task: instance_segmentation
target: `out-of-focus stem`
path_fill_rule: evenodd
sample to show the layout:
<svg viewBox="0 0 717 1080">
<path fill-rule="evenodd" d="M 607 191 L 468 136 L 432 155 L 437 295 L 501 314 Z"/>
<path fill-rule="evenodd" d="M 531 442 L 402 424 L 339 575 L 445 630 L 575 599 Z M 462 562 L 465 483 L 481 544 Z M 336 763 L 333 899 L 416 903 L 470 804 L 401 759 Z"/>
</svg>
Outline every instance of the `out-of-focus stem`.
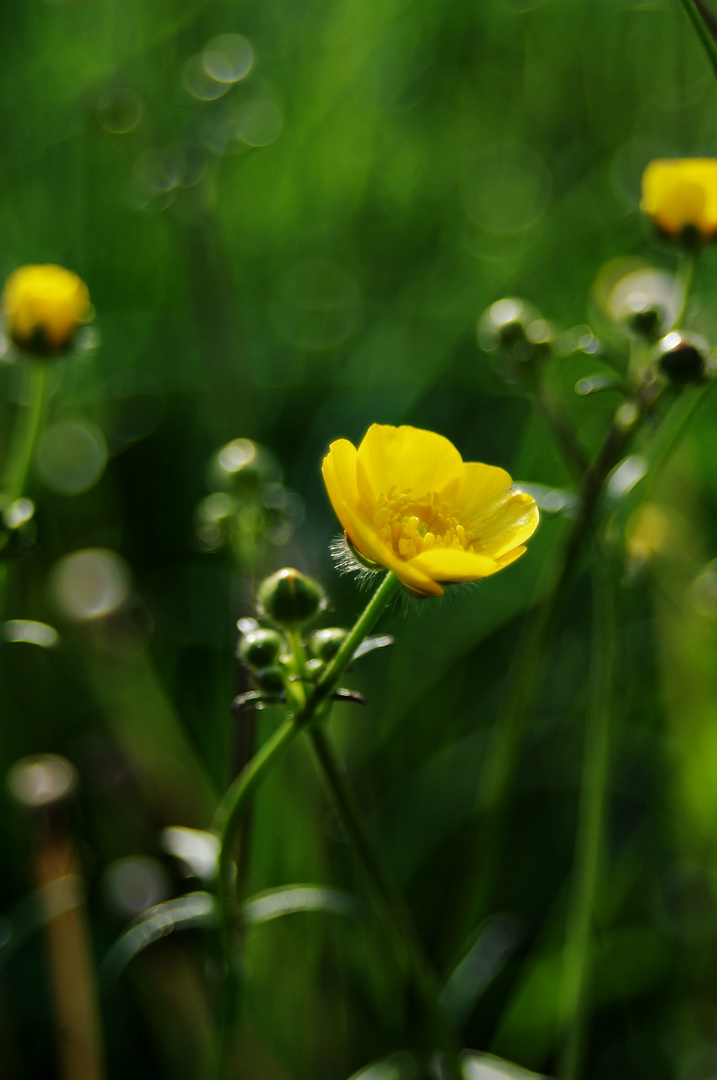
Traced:
<svg viewBox="0 0 717 1080">
<path fill-rule="evenodd" d="M 593 624 L 591 694 L 586 726 L 580 799 L 573 877 L 569 907 L 564 958 L 562 1015 L 565 1021 L 565 1038 L 559 1072 L 560 1080 L 577 1080 L 580 1073 L 589 1007 L 589 983 L 593 951 L 593 932 L 596 895 L 603 858 L 606 808 L 608 784 L 610 736 L 613 702 L 616 618 L 616 584 L 613 570 L 606 560 L 600 559 L 593 575 Z"/>
<path fill-rule="evenodd" d="M 25 368 L 25 388 L 24 399 L 19 406 L 0 486 L 0 512 L 8 507 L 24 493 L 43 414 L 46 373 L 46 363 L 27 358 L 23 361 Z M 0 622 L 3 616 L 8 575 L 8 565 L 4 561 L 0 566 Z"/>
<path fill-rule="evenodd" d="M 57 833 L 51 823 L 47 825 L 37 858 L 36 878 L 46 910 L 46 935 L 49 954 L 53 1009 L 55 1018 L 60 1077 L 64 1080 L 102 1080 L 104 1073 L 100 1023 L 95 976 L 91 956 L 84 898 L 84 883 L 74 845 L 70 838 Z M 54 907 L 53 900 L 60 885 L 65 893 L 76 893 L 71 904 L 66 898 L 58 914 Z"/>
<path fill-rule="evenodd" d="M 702 14 L 695 0 L 681 0 L 682 5 L 699 38 L 715 76 L 717 77 L 717 44 L 713 38 Z"/>
<path fill-rule="evenodd" d="M 461 1080 L 460 1058 L 455 1036 L 447 1023 L 440 1006 L 440 984 L 415 930 L 411 915 L 365 823 L 347 773 L 324 727 L 312 726 L 307 731 L 317 768 L 322 778 L 336 815 L 351 842 L 386 928 L 393 940 L 398 957 L 407 967 L 432 1023 L 436 1040 L 446 1057 L 447 1072 L 444 1080 Z"/>
</svg>

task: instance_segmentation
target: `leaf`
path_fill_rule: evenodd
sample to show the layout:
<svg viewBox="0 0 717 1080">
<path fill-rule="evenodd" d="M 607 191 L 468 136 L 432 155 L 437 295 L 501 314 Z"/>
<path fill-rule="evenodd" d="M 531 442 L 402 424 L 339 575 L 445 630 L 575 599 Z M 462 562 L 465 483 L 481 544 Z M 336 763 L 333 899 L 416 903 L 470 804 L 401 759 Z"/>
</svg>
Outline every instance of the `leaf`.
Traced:
<svg viewBox="0 0 717 1080">
<path fill-rule="evenodd" d="M 352 661 L 359 659 L 373 651 L 395 644 L 395 638 L 390 635 L 375 635 L 364 639 L 354 652 L 352 657 Z"/>
<path fill-rule="evenodd" d="M 354 1073 L 348 1080 L 419 1080 L 420 1074 L 418 1063 L 412 1056 L 404 1052 L 399 1052 L 376 1061 Z"/>
<path fill-rule="evenodd" d="M 342 891 L 311 884 L 306 885 L 291 885 L 258 893 L 246 900 L 241 906 L 242 915 L 248 925 L 258 925 L 284 915 L 302 912 L 315 911 L 354 917 L 360 913 L 362 905 L 356 898 Z"/>
<path fill-rule="evenodd" d="M 214 928 L 217 924 L 217 907 L 215 897 L 207 892 L 198 891 L 156 905 L 140 915 L 118 939 L 110 949 L 101 965 L 101 974 L 110 981 L 116 980 L 130 961 L 149 945 L 178 930 Z"/>
<path fill-rule="evenodd" d="M 534 498 L 540 510 L 547 513 L 552 513 L 571 518 L 575 515 L 579 501 L 576 495 L 566 490 L 530 482 L 526 483 L 515 482 L 514 487 L 522 492 L 529 494 Z"/>
<path fill-rule="evenodd" d="M 361 705 L 367 705 L 367 698 L 358 691 L 344 688 L 339 688 L 331 695 L 332 699 L 352 702 Z"/>
<path fill-rule="evenodd" d="M 464 1080 L 539 1080 L 540 1075 L 491 1054 L 479 1053 L 468 1051 L 463 1056 L 463 1068 Z"/>
<path fill-rule="evenodd" d="M 521 937 L 520 925 L 515 917 L 508 914 L 496 914 L 485 921 L 473 937 L 465 954 L 447 980 L 441 996 L 441 1006 L 456 1028 L 463 1027 L 477 999 L 503 967 L 513 952 Z"/>
</svg>

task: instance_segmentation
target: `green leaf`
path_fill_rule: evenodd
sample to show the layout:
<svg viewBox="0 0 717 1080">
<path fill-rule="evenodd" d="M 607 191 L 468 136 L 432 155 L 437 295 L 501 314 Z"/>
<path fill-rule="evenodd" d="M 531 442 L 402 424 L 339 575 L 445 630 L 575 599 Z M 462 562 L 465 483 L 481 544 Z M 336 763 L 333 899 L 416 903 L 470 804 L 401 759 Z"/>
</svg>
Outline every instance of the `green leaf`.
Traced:
<svg viewBox="0 0 717 1080">
<path fill-rule="evenodd" d="M 463 1068 L 464 1080 L 537 1080 L 542 1074 L 537 1074 L 505 1060 L 490 1054 L 468 1052 L 463 1055 Z"/>
<path fill-rule="evenodd" d="M 118 939 L 110 949 L 101 965 L 101 974 L 110 981 L 117 979 L 129 962 L 149 945 L 178 930 L 214 928 L 217 924 L 217 907 L 215 897 L 208 892 L 199 891 L 155 905 L 140 915 Z"/>
<path fill-rule="evenodd" d="M 465 1024 L 477 999 L 499 972 L 512 954 L 521 937 L 520 926 L 516 918 L 508 914 L 496 914 L 485 921 L 473 936 L 466 952 L 448 978 L 441 996 L 441 1007 L 458 1030 Z"/>
<path fill-rule="evenodd" d="M 410 1054 L 401 1052 L 376 1061 L 354 1073 L 348 1080 L 419 1080 L 420 1074 L 418 1063 Z"/>
<path fill-rule="evenodd" d="M 258 893 L 246 900 L 241 906 L 242 916 L 248 925 L 257 925 L 288 914 L 313 911 L 355 917 L 360 913 L 362 906 L 356 898 L 339 890 L 311 884 L 291 885 Z"/>
</svg>

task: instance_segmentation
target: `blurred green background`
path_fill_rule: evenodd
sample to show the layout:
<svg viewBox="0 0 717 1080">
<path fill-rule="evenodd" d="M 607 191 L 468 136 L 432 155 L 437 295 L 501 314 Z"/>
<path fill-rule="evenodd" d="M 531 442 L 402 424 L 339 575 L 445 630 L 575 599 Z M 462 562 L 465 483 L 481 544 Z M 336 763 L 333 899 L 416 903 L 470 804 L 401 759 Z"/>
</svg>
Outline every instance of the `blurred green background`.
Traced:
<svg viewBox="0 0 717 1080">
<path fill-rule="evenodd" d="M 142 903 L 127 900 L 111 871 L 121 857 L 150 857 L 149 902 L 193 888 L 160 847 L 160 829 L 174 824 L 208 829 L 217 797 L 235 772 L 237 723 L 228 707 L 245 678 L 235 665 L 236 619 L 252 614 L 252 589 L 260 575 L 291 564 L 321 579 L 333 603 L 324 625 L 353 619 L 362 604 L 354 581 L 337 577 L 327 547 L 337 528 L 320 480 L 320 458 L 337 436 L 358 441 L 371 422 L 410 423 L 447 434 L 466 459 L 501 464 L 519 481 L 570 485 L 547 430 L 520 390 L 502 379 L 475 340 L 481 310 L 504 294 L 522 294 L 562 331 L 593 322 L 592 282 L 607 260 L 635 254 L 672 269 L 673 255 L 653 242 L 638 213 L 640 174 L 651 157 L 716 153 L 717 85 L 679 5 L 667 0 L 268 0 L 253 4 L 189 0 L 28 1 L 0 6 L 0 277 L 22 263 L 58 262 L 87 281 L 97 313 L 90 349 L 54 365 L 48 423 L 34 466 L 35 541 L 12 567 L 5 618 L 42 620 L 61 632 L 56 649 L 7 641 L 0 646 L 0 769 L 25 755 L 52 750 L 76 763 L 82 783 L 72 822 L 85 866 L 94 954 L 100 959 Z M 600 1080 L 712 1080 L 717 1073 L 717 581 L 710 564 L 716 543 L 717 434 L 708 403 L 655 492 L 669 519 L 668 541 L 623 590 L 608 869 L 601 894 L 600 949 L 586 1076 Z M 525 558 L 510 570 L 455 596 L 394 612 L 382 623 L 398 641 L 351 674 L 370 707 L 338 707 L 332 724 L 366 807 L 439 970 L 450 967 L 472 861 L 481 771 L 523 619 L 566 521 L 546 514 Z M 580 576 L 564 606 L 525 749 L 493 913 L 485 989 L 466 1010 L 463 1042 L 543 1072 L 554 1066 L 561 947 L 574 836 L 589 653 L 589 583 Z M 236 1076 L 266 1080 L 341 1080 L 406 1039 L 399 976 L 373 920 L 304 913 L 259 926 L 249 934 L 244 1017 L 237 1044 Z M 197 1077 L 217 994 L 216 944 L 194 931 L 148 948 L 102 996 L 109 1077 Z M 296 745 L 259 796 L 251 823 L 250 890 L 299 881 L 336 885 L 361 894 L 363 887 L 302 745 Z M 47 966 L 42 934 L 9 954 L 0 977 L 0 1076 L 35 1078 L 56 1076 Z M 269 501 L 267 534 L 231 547 L 202 500 L 218 486 L 209 464 L 221 446 L 240 437 L 264 446 L 266 474 L 250 506 Z M 17 929 L 21 901 L 33 887 L 33 820 L 4 794 L 0 803 L 0 948 Z M 63 606 L 56 565 L 74 551 L 99 548 L 118 553 L 120 602 L 92 620 Z M 602 369 L 600 357 L 578 352 L 555 364 L 551 377 L 592 452 L 616 404 L 609 394 L 581 400 L 574 381 Z M 717 333 L 715 256 L 705 256 L 689 318 L 704 334 Z M 20 367 L 7 352 L 0 368 L 0 454 L 6 449 L 20 389 Z M 258 717 L 260 739 L 278 722 L 269 709 Z"/>
</svg>

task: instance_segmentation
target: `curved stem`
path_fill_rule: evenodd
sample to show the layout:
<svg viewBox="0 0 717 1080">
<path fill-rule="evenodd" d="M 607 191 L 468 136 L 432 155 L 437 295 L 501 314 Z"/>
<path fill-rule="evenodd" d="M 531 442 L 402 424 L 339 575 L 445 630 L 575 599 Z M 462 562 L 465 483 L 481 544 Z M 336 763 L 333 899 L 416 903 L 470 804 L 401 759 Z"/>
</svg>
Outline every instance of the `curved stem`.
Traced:
<svg viewBox="0 0 717 1080">
<path fill-rule="evenodd" d="M 396 947 L 399 957 L 403 957 L 431 1019 L 438 1043 L 445 1052 L 449 1079 L 459 1080 L 461 1073 L 459 1053 L 454 1034 L 450 1029 L 440 1007 L 440 983 L 425 954 L 423 946 L 415 930 L 410 913 L 365 823 L 347 773 L 324 727 L 313 726 L 307 731 L 318 770 L 323 780 L 335 812 L 351 842 Z"/>
<path fill-rule="evenodd" d="M 292 684 L 302 692 L 293 694 L 297 710 L 288 716 L 242 771 L 226 792 L 216 812 L 213 828 L 220 838 L 218 885 L 219 916 L 225 980 L 220 1023 L 212 1073 L 219 1078 L 223 1073 L 224 1063 L 240 982 L 234 959 L 232 935 L 236 926 L 235 869 L 236 848 L 243 816 L 260 784 L 302 729 L 322 715 L 329 700 L 359 644 L 370 631 L 399 587 L 399 579 L 390 571 L 385 576 L 334 657 L 326 666 L 306 699 L 300 683 Z"/>
<path fill-rule="evenodd" d="M 616 584 L 612 568 L 602 559 L 593 575 L 593 634 L 591 684 L 591 697 L 586 728 L 573 879 L 569 907 L 564 959 L 563 990 L 563 1014 L 567 1026 L 559 1073 L 562 1080 L 577 1080 L 582 1059 L 589 1002 L 589 980 L 593 951 L 593 934 L 596 897 L 603 857 L 609 762 L 609 753 L 615 657 Z"/>
</svg>

